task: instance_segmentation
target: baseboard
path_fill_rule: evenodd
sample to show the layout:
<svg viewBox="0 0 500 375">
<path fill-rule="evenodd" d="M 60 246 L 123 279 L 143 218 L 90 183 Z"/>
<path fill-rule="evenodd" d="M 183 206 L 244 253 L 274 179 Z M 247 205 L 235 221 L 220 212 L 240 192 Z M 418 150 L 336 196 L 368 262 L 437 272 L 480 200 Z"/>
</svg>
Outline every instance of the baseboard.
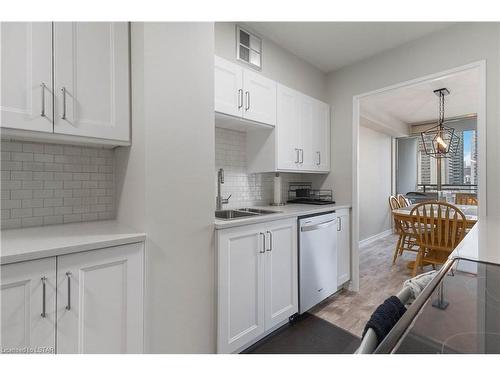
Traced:
<svg viewBox="0 0 500 375">
<path fill-rule="evenodd" d="M 372 236 L 360 241 L 359 242 L 359 247 L 369 244 L 377 240 L 385 237 L 393 233 L 392 228 L 387 230 Z"/>
</svg>

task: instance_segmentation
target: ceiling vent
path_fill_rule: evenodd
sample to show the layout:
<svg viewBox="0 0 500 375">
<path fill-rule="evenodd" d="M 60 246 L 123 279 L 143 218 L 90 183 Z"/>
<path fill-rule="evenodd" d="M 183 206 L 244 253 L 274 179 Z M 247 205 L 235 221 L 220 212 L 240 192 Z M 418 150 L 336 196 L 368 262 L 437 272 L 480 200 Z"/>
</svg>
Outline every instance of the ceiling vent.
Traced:
<svg viewBox="0 0 500 375">
<path fill-rule="evenodd" d="M 256 69 L 260 70 L 262 66 L 262 40 L 255 35 L 243 29 L 237 25 L 236 28 L 236 37 L 237 55 L 237 59 L 248 64 L 252 67 Z"/>
</svg>

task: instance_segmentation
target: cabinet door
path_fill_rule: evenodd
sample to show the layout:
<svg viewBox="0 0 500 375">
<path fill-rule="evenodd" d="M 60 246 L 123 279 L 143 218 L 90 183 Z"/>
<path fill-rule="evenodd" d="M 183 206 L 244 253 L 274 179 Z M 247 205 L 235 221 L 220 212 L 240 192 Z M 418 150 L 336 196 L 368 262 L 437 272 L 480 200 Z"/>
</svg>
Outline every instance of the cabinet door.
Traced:
<svg viewBox="0 0 500 375">
<path fill-rule="evenodd" d="M 242 117 L 244 96 L 243 89 L 243 69 L 239 66 L 219 57 L 215 56 L 215 63 L 214 67 L 215 73 L 214 81 L 215 89 L 215 111 L 233 116 Z"/>
<path fill-rule="evenodd" d="M 266 311 L 265 318 L 266 322 L 265 326 L 267 330 L 293 315 L 298 311 L 298 275 L 297 230 L 296 219 L 270 223 L 267 232 L 266 262 L 265 267 L 265 307 Z"/>
<path fill-rule="evenodd" d="M 143 349 L 143 244 L 138 243 L 91 251 L 77 253 L 58 257 L 57 294 L 57 312 L 58 316 L 57 333 L 57 353 L 141 353 Z"/>
<path fill-rule="evenodd" d="M 300 94 L 294 90 L 288 88 L 282 85 L 278 85 L 277 92 L 277 122 L 275 130 L 276 134 L 277 156 L 277 170 L 296 170 L 300 161 L 299 148 L 299 140 L 300 136 L 299 132 L 300 120 Z"/>
<path fill-rule="evenodd" d="M 124 141 L 128 141 L 130 136 L 129 103 L 129 53 L 128 24 L 120 22 L 55 22 L 54 27 L 54 52 L 55 92 L 54 131 L 57 133 Z"/>
<path fill-rule="evenodd" d="M 325 103 L 316 100 L 315 110 L 313 132 L 313 156 L 312 154 L 314 168 L 320 171 L 330 171 L 330 107 Z"/>
<path fill-rule="evenodd" d="M 300 123 L 299 127 L 300 141 L 300 156 L 299 169 L 308 170 L 314 170 L 316 169 L 313 156 L 313 136 L 316 130 L 315 128 L 316 108 L 316 101 L 312 98 L 301 94 L 300 99 Z"/>
<path fill-rule="evenodd" d="M 243 118 L 271 125 L 276 125 L 276 105 L 277 85 L 275 81 L 271 80 L 249 70 L 243 70 L 243 89 L 244 91 Z"/>
<path fill-rule="evenodd" d="M 350 226 L 349 209 L 344 209 L 340 210 L 337 210 L 337 232 L 338 263 L 337 276 L 338 274 L 338 286 L 340 286 L 346 282 L 350 280 Z"/>
<path fill-rule="evenodd" d="M 264 271 L 265 252 L 264 245 L 265 237 L 264 229 L 254 226 L 246 226 L 217 231 L 218 249 L 218 342 L 217 349 L 219 353 L 230 353 L 235 351 L 259 336 L 263 333 L 265 328 L 264 313 Z"/>
<path fill-rule="evenodd" d="M 1 42 L 1 86 L 0 101 L 1 113 L 0 127 L 43 132 L 53 132 L 52 85 L 52 24 L 48 22 L 35 23 L 25 22 L 2 22 L 0 26 Z"/>
<path fill-rule="evenodd" d="M 0 346 L 5 353 L 27 352 L 44 353 L 55 353 L 56 292 L 56 258 L 45 258 L 45 259 L 15 263 L 1 266 L 1 290 L 0 294 L 1 316 L 1 325 Z"/>
</svg>

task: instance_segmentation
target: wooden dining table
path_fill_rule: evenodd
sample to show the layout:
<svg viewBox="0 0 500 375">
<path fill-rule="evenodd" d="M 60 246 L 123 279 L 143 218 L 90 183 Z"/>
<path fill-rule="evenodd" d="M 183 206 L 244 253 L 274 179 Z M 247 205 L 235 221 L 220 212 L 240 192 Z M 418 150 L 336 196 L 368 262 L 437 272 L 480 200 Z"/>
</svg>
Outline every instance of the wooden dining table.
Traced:
<svg viewBox="0 0 500 375">
<path fill-rule="evenodd" d="M 478 211 L 477 206 L 469 205 L 456 205 L 464 214 L 466 218 L 468 228 L 472 228 L 478 219 Z M 417 205 L 415 204 L 408 206 L 393 210 L 392 212 L 396 220 L 400 220 L 408 222 L 413 221 L 416 217 L 415 213 L 412 215 L 410 215 L 411 210 Z"/>
</svg>

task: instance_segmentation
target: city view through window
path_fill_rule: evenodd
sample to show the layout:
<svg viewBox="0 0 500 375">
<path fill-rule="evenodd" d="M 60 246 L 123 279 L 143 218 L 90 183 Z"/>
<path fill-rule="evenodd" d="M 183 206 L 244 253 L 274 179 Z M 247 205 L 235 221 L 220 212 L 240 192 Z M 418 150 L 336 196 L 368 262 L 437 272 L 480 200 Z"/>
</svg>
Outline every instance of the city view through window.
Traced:
<svg viewBox="0 0 500 375">
<path fill-rule="evenodd" d="M 476 192 L 477 184 L 477 139 L 475 130 L 455 131 L 460 139 L 459 147 L 455 154 L 447 158 L 442 158 L 442 182 L 444 190 Z M 436 159 L 430 156 L 425 153 L 421 139 L 419 139 L 417 166 L 417 175 L 419 190 L 432 191 L 436 189 L 437 178 Z"/>
</svg>

